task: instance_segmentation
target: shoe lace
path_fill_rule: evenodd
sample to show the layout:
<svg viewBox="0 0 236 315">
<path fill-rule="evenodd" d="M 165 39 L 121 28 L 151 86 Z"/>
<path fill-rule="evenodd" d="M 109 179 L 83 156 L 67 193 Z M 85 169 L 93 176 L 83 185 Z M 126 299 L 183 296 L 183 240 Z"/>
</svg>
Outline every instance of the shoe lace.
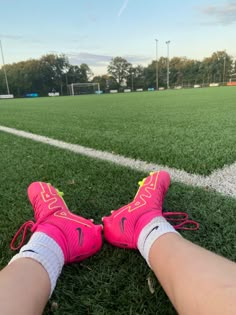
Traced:
<svg viewBox="0 0 236 315">
<path fill-rule="evenodd" d="M 45 218 L 46 217 L 42 217 L 38 219 L 37 220 L 36 224 L 34 221 L 30 220 L 21 225 L 21 226 L 15 234 L 11 242 L 10 247 L 13 250 L 18 250 L 24 243 L 27 233 L 27 232 L 29 228 L 31 232 L 34 232 L 40 223 L 44 222 Z M 21 235 L 21 239 L 18 245 L 16 247 L 15 244 Z M 50 212 L 49 212 L 47 216 L 49 216 L 56 211 L 55 210 L 55 209 Z M 60 207 L 58 207 L 58 210 L 62 208 Z"/>
<path fill-rule="evenodd" d="M 191 220 L 186 212 L 175 212 L 165 211 L 167 212 L 163 212 L 163 215 L 167 221 L 171 223 L 175 229 L 180 230 L 192 230 L 192 231 L 200 229 L 199 228 L 199 223 L 193 220 Z"/>
<path fill-rule="evenodd" d="M 188 214 L 185 212 L 177 212 L 165 211 L 167 212 L 163 212 L 163 215 L 168 222 L 172 223 L 173 227 L 178 230 L 198 230 L 199 228 L 199 223 L 193 220 L 189 219 Z M 144 180 L 139 181 L 138 184 L 141 188 L 143 186 L 146 179 L 146 177 L 142 179 Z M 154 174 L 154 172 L 151 172 L 150 175 Z"/>
<path fill-rule="evenodd" d="M 31 221 L 27 221 L 21 226 L 15 234 L 11 242 L 10 247 L 13 250 L 18 250 L 23 244 L 25 240 L 28 228 L 32 230 L 33 226 L 34 228 L 35 222 Z M 16 247 L 15 245 L 18 239 L 21 234 L 22 234 L 21 240 L 19 244 Z"/>
</svg>

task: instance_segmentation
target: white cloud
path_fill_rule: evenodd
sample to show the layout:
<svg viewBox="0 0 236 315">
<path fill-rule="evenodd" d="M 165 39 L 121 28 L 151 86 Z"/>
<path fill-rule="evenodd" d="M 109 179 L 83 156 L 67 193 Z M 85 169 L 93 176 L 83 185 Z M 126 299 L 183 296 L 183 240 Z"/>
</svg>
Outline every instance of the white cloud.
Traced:
<svg viewBox="0 0 236 315">
<path fill-rule="evenodd" d="M 65 54 L 67 55 L 69 59 L 71 64 L 77 64 L 86 63 L 90 66 L 103 67 L 108 65 L 112 58 L 117 57 L 115 56 L 99 54 L 94 54 L 87 52 L 81 52 L 79 53 L 73 52 Z M 150 61 L 150 58 L 145 56 L 133 55 L 123 55 L 125 56 L 120 56 L 124 58 L 129 61 L 128 62 L 137 64 L 140 63 L 142 64 Z"/>
<path fill-rule="evenodd" d="M 84 52 L 78 53 L 73 52 L 71 53 L 67 53 L 67 55 L 70 61 L 70 63 L 75 64 L 87 63 L 90 66 L 104 66 L 108 64 L 112 58 L 112 56 L 107 55 L 103 55 L 93 54 L 88 52 Z"/>
<path fill-rule="evenodd" d="M 232 24 L 236 22 L 236 1 L 230 1 L 232 2 L 228 2 L 223 5 L 219 6 L 214 5 L 205 7 L 206 8 L 200 8 L 201 12 L 210 17 L 214 20 L 209 22 L 216 22 L 222 25 L 228 25 Z"/>
<path fill-rule="evenodd" d="M 18 35 L 5 34 L 1 34 L 0 32 L 0 39 L 10 39 L 17 40 L 22 39 L 22 36 Z"/>
</svg>

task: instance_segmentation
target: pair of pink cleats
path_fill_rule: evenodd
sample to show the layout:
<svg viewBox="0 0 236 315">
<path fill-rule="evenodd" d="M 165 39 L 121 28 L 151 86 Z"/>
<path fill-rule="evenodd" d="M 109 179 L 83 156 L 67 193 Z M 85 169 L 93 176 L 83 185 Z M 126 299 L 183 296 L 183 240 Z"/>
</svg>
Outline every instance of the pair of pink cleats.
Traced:
<svg viewBox="0 0 236 315">
<path fill-rule="evenodd" d="M 24 241 L 27 232 L 27 228 L 30 227 L 32 232 L 42 232 L 53 238 L 62 249 L 66 263 L 70 263 L 83 260 L 94 254 L 100 250 L 102 246 L 102 225 L 93 224 L 93 220 L 89 220 L 70 212 L 60 192 L 51 185 L 43 182 L 33 182 L 28 189 L 28 196 L 34 210 L 35 222 L 29 221 L 23 224 L 14 237 L 11 243 L 11 248 L 15 250 L 20 248 Z M 150 222 L 154 217 L 163 216 L 162 209 L 164 198 L 170 184 L 170 177 L 168 173 L 164 171 L 161 171 L 152 173 L 140 183 L 140 187 L 133 201 L 127 205 L 115 211 L 109 216 L 103 218 L 104 230 L 104 237 L 111 244 L 119 247 L 136 249 L 139 235 L 144 226 Z M 23 230 L 22 242 L 15 248 L 14 244 Z"/>
</svg>

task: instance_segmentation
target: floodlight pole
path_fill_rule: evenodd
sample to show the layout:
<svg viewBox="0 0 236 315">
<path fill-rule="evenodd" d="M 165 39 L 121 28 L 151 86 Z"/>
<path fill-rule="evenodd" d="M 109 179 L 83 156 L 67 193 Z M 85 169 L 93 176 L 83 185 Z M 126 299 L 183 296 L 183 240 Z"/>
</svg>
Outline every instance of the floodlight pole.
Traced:
<svg viewBox="0 0 236 315">
<path fill-rule="evenodd" d="M 225 82 L 225 76 L 226 62 L 226 55 L 224 55 L 224 59 L 223 72 L 223 85 Z"/>
<path fill-rule="evenodd" d="M 6 71 L 5 66 L 4 56 L 3 52 L 2 43 L 0 39 L 0 45 L 2 58 L 3 68 L 5 78 L 6 84 L 8 95 L 10 94 L 8 82 Z"/>
<path fill-rule="evenodd" d="M 134 74 L 132 70 L 131 75 L 131 81 L 132 81 L 131 83 L 132 93 L 134 89 Z"/>
<path fill-rule="evenodd" d="M 167 47 L 167 89 L 169 89 L 170 88 L 169 83 L 169 48 L 170 40 L 168 41 L 166 41 Z"/>
<path fill-rule="evenodd" d="M 155 39 L 156 43 L 156 90 L 160 89 L 159 88 L 159 84 L 158 80 L 159 82 L 158 71 L 158 39 Z"/>
</svg>

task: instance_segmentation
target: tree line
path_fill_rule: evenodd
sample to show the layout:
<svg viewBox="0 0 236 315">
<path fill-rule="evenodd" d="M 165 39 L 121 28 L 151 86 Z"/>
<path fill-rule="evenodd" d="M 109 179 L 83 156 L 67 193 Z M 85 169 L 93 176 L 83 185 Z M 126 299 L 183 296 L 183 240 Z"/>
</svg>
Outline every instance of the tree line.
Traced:
<svg viewBox="0 0 236 315">
<path fill-rule="evenodd" d="M 55 91 L 60 92 L 61 95 L 67 95 L 67 85 L 73 82 L 88 82 L 92 77 L 92 72 L 86 63 L 79 66 L 70 64 L 67 57 L 64 55 L 59 55 L 49 54 L 44 56 L 39 59 L 32 59 L 25 61 L 5 65 L 5 68 L 10 89 L 10 93 L 17 97 L 21 97 L 28 93 L 37 93 L 42 96 L 46 95 L 50 92 Z M 3 68 L 0 71 L 0 94 L 7 94 L 5 78 Z"/>
<path fill-rule="evenodd" d="M 142 88 L 146 89 L 151 88 L 156 88 L 156 79 L 158 73 L 158 87 L 167 87 L 167 66 L 169 62 L 169 83 L 170 87 L 181 86 L 192 86 L 196 84 L 203 85 L 207 85 L 210 83 L 224 83 L 234 79 L 236 81 L 236 60 L 234 61 L 232 57 L 224 51 L 218 51 L 213 53 L 210 57 L 205 58 L 201 61 L 185 58 L 187 57 L 174 57 L 169 60 L 165 57 L 158 58 L 158 62 L 154 59 L 146 68 L 140 65 L 134 66 L 125 59 L 120 57 L 113 58 L 108 66 L 108 75 L 98 76 L 93 78 L 93 82 L 99 82 L 102 89 L 106 89 L 107 86 L 113 88 L 122 89 L 122 85 L 126 84 L 130 89 L 134 90 L 138 88 Z"/>
<path fill-rule="evenodd" d="M 146 67 L 139 65 L 135 66 L 130 63 L 124 58 L 120 57 L 116 57 L 111 60 L 107 68 L 107 74 L 93 77 L 93 73 L 87 64 L 75 65 L 71 65 L 65 55 L 60 55 L 50 54 L 43 56 L 39 59 L 32 59 L 25 61 L 5 65 L 8 80 L 11 93 L 17 97 L 21 97 L 28 93 L 37 93 L 42 96 L 47 94 L 52 91 L 56 91 L 63 95 L 67 95 L 67 85 L 73 83 L 99 82 L 101 90 L 106 91 L 113 89 L 121 90 L 125 88 L 129 88 L 133 90 L 140 88 L 146 89 L 151 88 L 156 88 L 157 83 L 156 80 L 158 70 L 158 87 L 167 87 L 167 66 L 169 62 L 169 83 L 170 87 L 179 86 L 191 86 L 195 84 L 223 83 L 228 81 L 232 78 L 236 79 L 236 61 L 224 51 L 216 51 L 211 56 L 205 58 L 201 61 L 185 58 L 187 57 L 174 57 L 169 60 L 165 57 L 159 57 L 158 62 L 154 60 Z M 0 70 L 0 94 L 7 94 L 3 67 Z"/>
</svg>

